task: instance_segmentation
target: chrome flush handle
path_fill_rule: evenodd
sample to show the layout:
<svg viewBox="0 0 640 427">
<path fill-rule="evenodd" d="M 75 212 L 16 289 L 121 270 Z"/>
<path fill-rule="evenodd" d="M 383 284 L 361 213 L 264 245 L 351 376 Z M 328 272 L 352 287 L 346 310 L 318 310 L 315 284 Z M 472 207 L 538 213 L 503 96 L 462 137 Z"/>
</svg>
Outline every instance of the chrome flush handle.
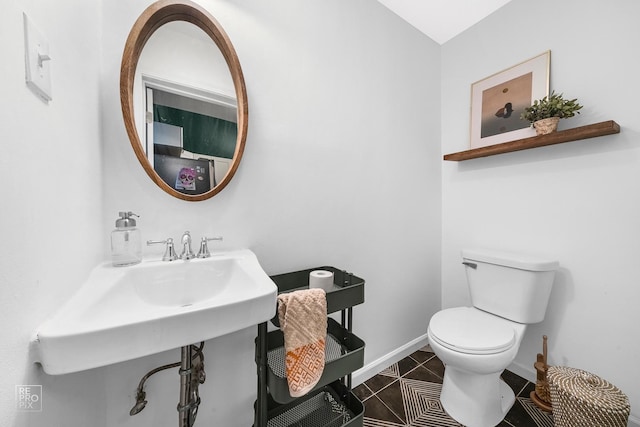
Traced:
<svg viewBox="0 0 640 427">
<path fill-rule="evenodd" d="M 462 264 L 473 269 L 477 269 L 477 264 L 475 263 L 470 262 L 466 261 L 463 261 Z"/>
</svg>

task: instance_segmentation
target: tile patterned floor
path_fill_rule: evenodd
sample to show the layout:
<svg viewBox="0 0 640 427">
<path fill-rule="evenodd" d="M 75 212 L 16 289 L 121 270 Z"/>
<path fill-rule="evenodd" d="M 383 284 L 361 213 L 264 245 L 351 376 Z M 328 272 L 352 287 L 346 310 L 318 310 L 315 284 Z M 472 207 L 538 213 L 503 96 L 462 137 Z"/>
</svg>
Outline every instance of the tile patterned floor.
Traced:
<svg viewBox="0 0 640 427">
<path fill-rule="evenodd" d="M 444 370 L 444 366 L 427 345 L 376 375 L 354 389 L 354 393 L 362 400 L 365 408 L 363 427 L 460 427 L 461 425 L 447 415 L 440 403 L 439 398 Z M 534 390 L 535 385 L 508 371 L 504 371 L 502 378 L 515 391 L 516 401 L 504 420 L 497 427 L 553 427 L 552 416 L 538 409 L 529 398 L 530 392 Z"/>
</svg>

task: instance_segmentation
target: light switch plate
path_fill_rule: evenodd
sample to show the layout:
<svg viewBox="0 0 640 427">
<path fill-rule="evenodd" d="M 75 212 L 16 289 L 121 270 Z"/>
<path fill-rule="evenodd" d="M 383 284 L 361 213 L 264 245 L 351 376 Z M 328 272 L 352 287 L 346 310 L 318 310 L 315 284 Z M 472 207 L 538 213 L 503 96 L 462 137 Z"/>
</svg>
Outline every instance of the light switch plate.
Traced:
<svg viewBox="0 0 640 427">
<path fill-rule="evenodd" d="M 46 102 L 52 100 L 50 65 L 51 61 L 49 54 L 49 46 L 48 42 L 42 33 L 35 27 L 26 14 L 23 13 L 24 27 L 25 53 L 25 63 L 26 83 L 34 92 Z"/>
</svg>

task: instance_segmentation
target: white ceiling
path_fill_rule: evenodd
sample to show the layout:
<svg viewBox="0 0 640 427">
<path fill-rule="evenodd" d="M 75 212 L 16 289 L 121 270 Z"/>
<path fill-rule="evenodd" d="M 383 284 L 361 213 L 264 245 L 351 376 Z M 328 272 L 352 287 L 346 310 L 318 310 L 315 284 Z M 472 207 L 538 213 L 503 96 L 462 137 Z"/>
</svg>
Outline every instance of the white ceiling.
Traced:
<svg viewBox="0 0 640 427">
<path fill-rule="evenodd" d="M 406 21 L 438 43 L 442 44 L 470 27 L 507 3 L 512 0 L 377 0 Z"/>
</svg>

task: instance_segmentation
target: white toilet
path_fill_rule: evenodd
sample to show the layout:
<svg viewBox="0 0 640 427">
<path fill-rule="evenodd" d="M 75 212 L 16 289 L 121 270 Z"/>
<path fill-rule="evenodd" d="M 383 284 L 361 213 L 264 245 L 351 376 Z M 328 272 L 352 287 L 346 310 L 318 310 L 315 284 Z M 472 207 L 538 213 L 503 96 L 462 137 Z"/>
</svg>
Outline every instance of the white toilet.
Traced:
<svg viewBox="0 0 640 427">
<path fill-rule="evenodd" d="M 541 322 L 544 318 L 558 262 L 520 255 L 488 250 L 463 250 L 462 254 L 473 307 L 459 307 L 442 310 L 431 318 L 428 329 L 428 338 L 431 348 L 445 366 L 445 372 L 440 400 L 446 412 L 457 421 L 468 427 L 491 427 L 500 423 L 515 401 L 514 392 L 500 377 L 504 369 L 508 367 L 516 356 L 527 325 Z"/>
</svg>

